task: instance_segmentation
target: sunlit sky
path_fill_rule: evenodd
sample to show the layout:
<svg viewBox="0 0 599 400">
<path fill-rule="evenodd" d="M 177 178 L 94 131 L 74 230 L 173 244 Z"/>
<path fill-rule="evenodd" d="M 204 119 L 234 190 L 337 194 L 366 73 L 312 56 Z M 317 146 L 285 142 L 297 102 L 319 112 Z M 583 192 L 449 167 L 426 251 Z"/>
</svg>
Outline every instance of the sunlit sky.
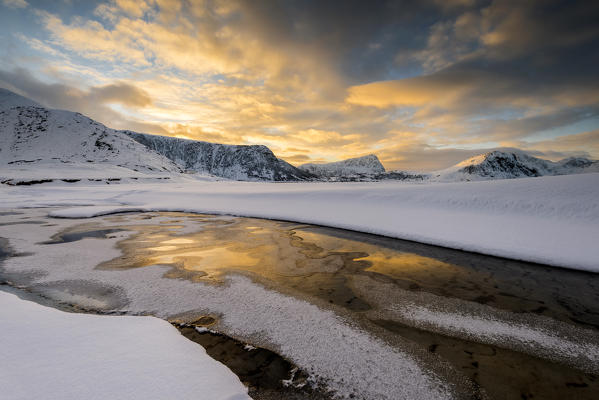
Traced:
<svg viewBox="0 0 599 400">
<path fill-rule="evenodd" d="M 0 0 L 0 85 L 50 107 L 78 111 L 111 127 L 229 144 L 265 144 L 278 156 L 296 165 L 308 162 L 330 161 L 376 153 L 387 169 L 430 170 L 446 167 L 472 155 L 498 147 L 520 148 L 553 160 L 579 154 L 599 159 L 599 1 L 485 1 L 463 0 L 378 1 L 319 1 L 119 0 L 107 1 L 67 0 Z"/>
</svg>

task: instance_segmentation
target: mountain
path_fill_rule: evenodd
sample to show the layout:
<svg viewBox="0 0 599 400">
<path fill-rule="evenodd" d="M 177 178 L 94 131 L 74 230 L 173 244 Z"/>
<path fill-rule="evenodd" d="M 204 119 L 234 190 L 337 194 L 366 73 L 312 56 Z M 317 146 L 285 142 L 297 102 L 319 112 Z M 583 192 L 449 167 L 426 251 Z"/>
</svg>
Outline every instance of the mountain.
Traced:
<svg viewBox="0 0 599 400">
<path fill-rule="evenodd" d="M 599 162 L 580 157 L 570 158 L 555 162 L 534 157 L 522 151 L 516 150 L 508 151 L 493 151 L 470 158 L 444 170 L 438 171 L 430 175 L 432 180 L 451 181 L 478 180 L 503 179 L 526 177 L 533 177 L 551 175 L 561 175 L 594 172 L 599 172 Z"/>
<path fill-rule="evenodd" d="M 141 174 L 175 174 L 187 171 L 240 180 L 267 180 L 282 181 L 303 180 L 313 178 L 311 174 L 302 171 L 279 159 L 266 146 L 234 146 L 143 134 L 127 131 L 114 130 L 78 113 L 68 111 L 48 109 L 26 98 L 4 89 L 0 89 L 0 165 L 4 164 L 2 177 L 3 181 L 10 182 L 9 175 L 35 174 L 45 179 L 63 174 L 69 177 L 85 178 L 103 176 L 118 178 L 131 177 L 136 180 Z"/>
<path fill-rule="evenodd" d="M 591 172 L 599 172 L 599 161 L 590 160 L 586 158 L 582 157 L 571 157 L 559 161 L 557 163 L 562 169 L 571 170 L 578 170 Z"/>
<path fill-rule="evenodd" d="M 299 169 L 314 175 L 320 178 L 336 179 L 342 179 L 355 178 L 359 180 L 366 178 L 370 178 L 376 175 L 385 173 L 385 169 L 376 155 L 372 154 L 365 156 L 356 158 L 352 158 L 336 162 L 318 164 L 310 163 L 301 165 Z"/>
<path fill-rule="evenodd" d="M 599 172 L 599 162 L 581 157 L 569 158 L 556 162 L 537 158 L 518 150 L 493 151 L 473 157 L 447 169 L 428 174 L 419 174 L 396 171 L 387 172 L 376 156 L 372 155 L 324 164 L 305 164 L 297 168 L 278 158 L 264 145 L 228 145 L 153 135 L 112 129 L 78 113 L 68 111 L 48 109 L 24 97 L 0 87 L 0 181 L 9 184 L 23 184 L 23 178 L 33 182 L 57 179 L 72 181 L 83 179 L 107 182 L 123 179 L 169 179 L 184 172 L 193 172 L 193 179 L 221 177 L 238 180 L 294 181 L 310 180 L 345 181 L 401 180 L 406 181 L 450 181 L 483 180 Z"/>
<path fill-rule="evenodd" d="M 61 110 L 46 109 L 20 96 L 10 96 L 3 90 L 1 99 L 2 109 L 0 109 L 0 164 L 16 166 L 29 165 L 31 169 L 37 164 L 42 164 L 48 169 L 50 164 L 59 164 L 76 166 L 85 163 L 123 168 L 135 172 L 151 173 L 162 172 L 180 172 L 180 168 L 165 157 L 150 150 L 121 132 L 109 128 L 78 113 Z"/>
<path fill-rule="evenodd" d="M 229 145 L 162 136 L 137 133 L 126 131 L 124 133 L 138 142 L 173 161 L 186 171 L 207 173 L 236 180 L 299 181 L 313 178 L 312 174 L 301 170 L 282 160 L 277 158 L 268 147 L 261 145 Z"/>
</svg>

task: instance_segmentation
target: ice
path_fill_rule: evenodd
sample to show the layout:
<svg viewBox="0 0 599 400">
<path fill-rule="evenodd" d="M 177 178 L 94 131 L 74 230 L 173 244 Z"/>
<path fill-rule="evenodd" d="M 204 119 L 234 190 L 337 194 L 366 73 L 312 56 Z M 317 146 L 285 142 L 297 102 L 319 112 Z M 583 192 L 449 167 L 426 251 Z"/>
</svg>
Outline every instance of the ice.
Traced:
<svg viewBox="0 0 599 400">
<path fill-rule="evenodd" d="M 10 233 L 11 245 L 16 252 L 27 254 L 5 260 L 3 267 L 7 273 L 37 272 L 35 281 L 30 284 L 34 292 L 48 293 L 47 288 L 69 287 L 65 283 L 72 281 L 79 285 L 82 278 L 92 282 L 95 288 L 100 284 L 123 291 L 129 302 L 117 310 L 131 314 L 151 314 L 164 318 L 189 312 L 220 316 L 218 329 L 245 342 L 275 350 L 321 382 L 325 388 L 344 398 L 354 395 L 370 399 L 452 398 L 452 387 L 440 379 L 431 365 L 425 364 L 414 355 L 412 347 L 406 343 L 393 346 L 355 326 L 350 321 L 328 309 L 322 309 L 311 303 L 265 288 L 246 277 L 232 275 L 223 286 L 162 277 L 169 267 L 153 266 L 116 271 L 95 269 L 97 264 L 119 256 L 120 252 L 113 247 L 119 238 L 108 239 L 86 238 L 78 241 L 46 245 L 40 243 L 54 232 L 78 221 L 58 220 L 58 226 L 41 226 L 33 230 L 24 225 L 0 226 L 0 237 Z"/>
</svg>

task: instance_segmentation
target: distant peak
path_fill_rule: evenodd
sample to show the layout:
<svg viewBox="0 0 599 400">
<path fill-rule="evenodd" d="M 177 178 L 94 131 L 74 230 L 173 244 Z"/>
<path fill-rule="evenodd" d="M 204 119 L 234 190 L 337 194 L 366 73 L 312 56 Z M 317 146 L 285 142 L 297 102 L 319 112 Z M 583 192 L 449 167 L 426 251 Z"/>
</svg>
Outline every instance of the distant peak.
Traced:
<svg viewBox="0 0 599 400">
<path fill-rule="evenodd" d="M 370 174 L 385 173 L 385 168 L 375 154 L 370 154 L 362 157 L 351 158 L 336 162 L 316 164 L 310 163 L 301 165 L 299 168 L 318 176 L 330 177 L 335 176 L 348 176 L 364 174 Z"/>
</svg>

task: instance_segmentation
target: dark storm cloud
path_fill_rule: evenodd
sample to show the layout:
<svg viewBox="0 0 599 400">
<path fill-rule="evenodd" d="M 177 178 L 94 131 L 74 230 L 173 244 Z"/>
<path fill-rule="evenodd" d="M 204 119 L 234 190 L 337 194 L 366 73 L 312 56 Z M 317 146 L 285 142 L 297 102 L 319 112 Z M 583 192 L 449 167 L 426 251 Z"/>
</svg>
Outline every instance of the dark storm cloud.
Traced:
<svg viewBox="0 0 599 400">
<path fill-rule="evenodd" d="M 272 43 L 281 49 L 305 50 L 320 57 L 325 61 L 334 64 L 351 82 L 360 82 L 387 78 L 396 74 L 392 70 L 397 51 L 417 49 L 426 43 L 429 24 L 433 23 L 444 15 L 442 8 L 433 2 L 421 1 L 314 1 L 267 2 L 241 1 L 243 17 L 238 22 L 262 40 Z"/>
<path fill-rule="evenodd" d="M 451 120 L 450 126 L 434 125 L 438 130 L 452 136 L 470 137 L 479 142 L 522 138 L 545 130 L 559 128 L 597 117 L 599 110 L 599 26 L 599 2 L 529 1 L 525 2 L 495 1 L 478 9 L 470 9 L 444 20 L 444 39 L 439 47 L 436 39 L 429 41 L 427 49 L 407 56 L 422 59 L 424 65 L 437 68 L 425 74 L 405 79 L 379 81 L 350 88 L 347 100 L 352 104 L 391 109 L 411 106 L 419 108 L 410 122 L 416 124 L 429 124 L 441 118 Z M 438 24 L 431 29 L 431 35 L 437 35 Z"/>
</svg>

